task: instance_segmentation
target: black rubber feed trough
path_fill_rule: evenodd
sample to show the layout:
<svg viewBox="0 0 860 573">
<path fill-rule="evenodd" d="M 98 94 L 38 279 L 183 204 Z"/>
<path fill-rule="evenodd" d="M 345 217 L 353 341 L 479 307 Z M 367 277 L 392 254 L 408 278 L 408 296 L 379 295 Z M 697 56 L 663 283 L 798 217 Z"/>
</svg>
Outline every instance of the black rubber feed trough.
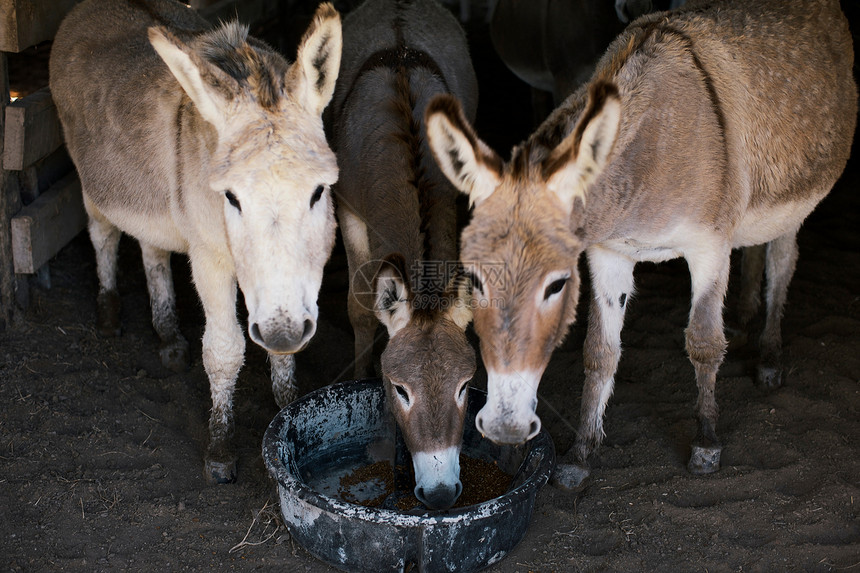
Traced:
<svg viewBox="0 0 860 573">
<path fill-rule="evenodd" d="M 545 429 L 523 446 L 499 446 L 480 436 L 473 420 L 487 398 L 483 391 L 471 388 L 462 454 L 494 464 L 514 478 L 505 494 L 487 501 L 460 508 L 430 511 L 424 508 L 401 511 L 395 501 L 411 492 L 412 484 L 404 489 L 402 479 L 394 477 L 401 490 L 389 494 L 380 507 L 367 507 L 342 499 L 342 478 L 357 469 L 386 458 L 379 453 L 390 452 L 389 461 L 400 468 L 408 456 L 384 408 L 384 392 L 380 379 L 339 383 L 308 394 L 284 408 L 270 424 L 264 436 L 263 455 L 267 468 L 278 483 L 282 514 L 293 538 L 314 556 L 344 571 L 376 573 L 385 571 L 430 573 L 477 571 L 501 560 L 524 536 L 530 520 L 537 491 L 548 481 L 555 462 L 554 446 Z M 370 491 L 368 499 L 380 493 Z"/>
</svg>

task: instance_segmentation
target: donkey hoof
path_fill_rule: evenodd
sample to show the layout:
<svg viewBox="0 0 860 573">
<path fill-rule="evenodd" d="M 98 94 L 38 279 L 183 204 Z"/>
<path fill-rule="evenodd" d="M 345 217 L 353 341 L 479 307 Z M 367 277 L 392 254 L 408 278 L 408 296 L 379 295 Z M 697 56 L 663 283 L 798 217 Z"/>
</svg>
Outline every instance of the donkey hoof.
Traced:
<svg viewBox="0 0 860 573">
<path fill-rule="evenodd" d="M 236 461 L 222 462 L 211 460 L 205 460 L 204 474 L 208 482 L 215 484 L 228 484 L 235 483 L 237 478 Z"/>
<path fill-rule="evenodd" d="M 162 365 L 171 371 L 177 373 L 186 372 L 190 364 L 187 341 L 181 340 L 168 345 L 163 345 L 159 352 Z"/>
<path fill-rule="evenodd" d="M 590 476 L 590 470 L 586 465 L 572 464 L 557 464 L 553 471 L 549 482 L 556 488 L 568 491 L 577 492 L 582 491 L 587 486 Z"/>
<path fill-rule="evenodd" d="M 116 291 L 106 291 L 99 294 L 97 298 L 97 331 L 101 336 L 110 337 L 114 337 L 119 336 L 121 332 L 120 311 L 121 303 L 119 295 Z"/>
<path fill-rule="evenodd" d="M 703 475 L 713 473 L 719 470 L 720 466 L 721 446 L 705 446 L 693 445 L 690 459 L 688 465 L 688 471 L 695 475 Z"/>
<path fill-rule="evenodd" d="M 767 389 L 773 389 L 781 387 L 783 383 L 783 372 L 781 368 L 772 366 L 759 365 L 757 369 L 757 382 L 763 387 Z"/>
</svg>

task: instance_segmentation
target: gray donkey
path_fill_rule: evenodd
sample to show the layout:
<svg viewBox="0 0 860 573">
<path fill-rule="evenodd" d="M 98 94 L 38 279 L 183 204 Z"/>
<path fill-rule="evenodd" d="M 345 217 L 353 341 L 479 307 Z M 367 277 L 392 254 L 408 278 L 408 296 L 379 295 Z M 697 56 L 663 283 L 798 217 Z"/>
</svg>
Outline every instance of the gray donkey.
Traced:
<svg viewBox="0 0 860 573">
<path fill-rule="evenodd" d="M 385 324 L 390 338 L 381 359 L 383 379 L 390 406 L 412 456 L 416 479 L 415 496 L 430 508 L 449 508 L 460 495 L 459 460 L 468 384 L 475 371 L 475 355 L 464 333 L 472 314 L 453 280 L 458 260 L 455 199 L 459 193 L 438 169 L 427 146 L 423 115 L 428 101 L 436 94 L 451 93 L 462 100 L 467 116 L 474 117 L 477 99 L 477 84 L 463 31 L 453 15 L 433 0 L 368 0 L 345 18 L 343 55 L 339 79 L 329 112 L 332 147 L 336 151 L 341 175 L 335 190 L 338 218 L 346 248 L 351 279 L 347 310 L 355 333 L 355 376 L 372 375 L 372 349 L 378 324 Z"/>
<path fill-rule="evenodd" d="M 504 298 L 504 306 L 474 305 L 474 320 L 488 374 L 488 402 L 475 419 L 480 431 L 497 442 L 518 443 L 529 439 L 541 426 L 535 412 L 537 387 L 554 347 L 560 344 L 575 314 L 579 292 L 577 261 L 585 250 L 593 285 L 584 355 L 585 373 L 579 428 L 570 465 L 561 466 L 555 480 L 564 487 L 580 488 L 590 473 L 587 458 L 603 438 L 603 414 L 610 397 L 621 352 L 620 334 L 627 304 L 634 292 L 633 270 L 636 263 L 685 257 L 691 274 L 692 304 L 685 342 L 698 385 L 698 432 L 688 467 L 693 474 L 718 471 L 721 448 L 716 432 L 715 378 L 726 348 L 722 313 L 732 248 L 766 244 L 767 316 L 761 339 L 760 377 L 770 385 L 781 382 L 781 317 L 797 255 L 796 233 L 805 218 L 830 191 L 849 158 L 857 113 L 857 90 L 852 72 L 854 58 L 851 33 L 837 0 L 695 1 L 676 11 L 645 16 L 632 23 L 607 51 L 589 85 L 571 95 L 505 163 L 479 140 L 452 98 L 438 98 L 428 106 L 428 134 L 436 157 L 446 174 L 475 204 L 473 219 L 461 237 L 464 261 L 501 261 L 507 266 L 505 289 L 472 268 L 476 300 Z"/>
<path fill-rule="evenodd" d="M 187 367 L 187 343 L 178 329 L 169 253 L 187 253 L 206 319 L 202 359 L 210 381 L 212 405 L 205 465 L 206 478 L 221 483 L 234 481 L 236 456 L 230 441 L 234 430 L 232 398 L 245 347 L 245 338 L 236 316 L 237 280 L 245 299 L 250 338 L 268 351 L 271 360 L 273 393 L 283 407 L 295 395 L 293 354 L 303 348 L 316 330 L 318 292 L 324 265 L 333 247 L 336 222 L 329 188 L 338 178 L 336 160 L 326 141 L 321 116 L 333 92 L 341 54 L 340 16 L 330 4 L 321 4 L 300 45 L 296 63 L 291 65 L 235 22 L 212 28 L 193 10 L 174 0 L 85 0 L 66 17 L 56 36 L 50 60 L 50 85 L 64 129 L 65 138 L 81 180 L 99 279 L 99 330 L 110 336 L 119 332 L 119 299 L 116 289 L 117 248 L 122 231 L 138 239 L 142 251 L 155 329 L 162 340 L 162 363 L 177 371 Z"/>
</svg>

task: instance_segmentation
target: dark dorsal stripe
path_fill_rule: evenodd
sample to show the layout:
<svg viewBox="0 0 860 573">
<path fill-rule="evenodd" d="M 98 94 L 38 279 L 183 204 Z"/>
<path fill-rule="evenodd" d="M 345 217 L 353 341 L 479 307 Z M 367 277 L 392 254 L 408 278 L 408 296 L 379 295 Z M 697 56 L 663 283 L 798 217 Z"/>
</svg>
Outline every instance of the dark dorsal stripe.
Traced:
<svg viewBox="0 0 860 573">
<path fill-rule="evenodd" d="M 421 161 L 422 157 L 422 140 L 419 121 L 415 118 L 414 113 L 417 103 L 410 87 L 408 72 L 404 67 L 399 67 L 396 72 L 395 83 L 396 92 L 393 108 L 400 117 L 400 123 L 402 131 L 394 135 L 394 140 L 402 144 L 405 149 L 405 156 L 410 158 L 409 167 L 411 175 L 408 179 L 409 184 L 414 188 L 418 198 L 420 227 L 419 231 L 423 237 L 423 256 L 425 260 L 432 255 L 431 248 L 431 210 L 435 204 L 433 193 L 433 183 L 428 178 Z M 423 279 L 424 271 L 418 271 L 419 285 L 413 285 L 417 292 L 423 292 L 427 290 Z"/>
<path fill-rule="evenodd" d="M 395 46 L 379 50 L 370 55 L 364 62 L 353 80 L 342 101 L 345 103 L 349 101 L 352 92 L 359 79 L 367 72 L 380 68 L 387 68 L 391 70 L 405 72 L 412 69 L 426 69 L 443 83 L 445 91 L 450 93 L 450 88 L 441 69 L 434 59 L 424 51 L 411 48 L 407 46 L 403 30 L 404 23 L 403 14 L 404 7 L 411 4 L 411 0 L 397 0 L 395 4 L 396 15 L 391 23 L 395 34 Z M 334 110 L 335 121 L 339 121 L 340 110 Z"/>
<path fill-rule="evenodd" d="M 451 92 L 450 88 L 440 68 L 434 59 L 424 51 L 413 49 L 403 45 L 387 48 L 375 52 L 365 60 L 354 79 L 342 101 L 345 103 L 349 101 L 352 92 L 359 79 L 367 72 L 380 68 L 385 68 L 395 71 L 402 70 L 407 71 L 413 69 L 426 69 L 442 82 L 446 92 Z"/>
<path fill-rule="evenodd" d="M 451 91 L 441 70 L 433 58 L 425 52 L 405 46 L 398 46 L 377 51 L 364 61 L 356 79 L 367 72 L 382 67 L 392 69 L 403 68 L 408 69 L 423 68 L 428 70 L 442 82 L 446 91 Z"/>
<path fill-rule="evenodd" d="M 395 36 L 395 45 L 376 51 L 365 59 L 341 101 L 341 106 L 347 105 L 355 87 L 364 74 L 382 68 L 388 69 L 394 73 L 395 109 L 401 117 L 403 132 L 395 135 L 395 139 L 404 145 L 411 159 L 409 182 L 413 185 L 418 195 L 420 227 L 417 231 L 423 235 L 423 259 L 430 255 L 430 212 L 434 204 L 432 185 L 426 178 L 421 162 L 420 127 L 413 115 L 416 102 L 409 86 L 409 71 L 421 69 L 426 70 L 442 84 L 445 92 L 450 93 L 451 89 L 440 67 L 431 55 L 424 51 L 407 46 L 403 31 L 404 25 L 403 9 L 410 4 L 410 0 L 398 0 L 395 5 L 396 14 L 392 21 L 392 26 Z M 444 284 L 439 290 L 434 281 L 426 280 L 423 264 L 417 275 L 417 284 L 411 284 L 420 303 L 416 306 L 435 312 L 439 305 L 429 301 L 440 298 L 442 292 L 433 292 L 446 289 Z M 339 125 L 342 107 L 333 110 L 332 120 Z"/>
</svg>

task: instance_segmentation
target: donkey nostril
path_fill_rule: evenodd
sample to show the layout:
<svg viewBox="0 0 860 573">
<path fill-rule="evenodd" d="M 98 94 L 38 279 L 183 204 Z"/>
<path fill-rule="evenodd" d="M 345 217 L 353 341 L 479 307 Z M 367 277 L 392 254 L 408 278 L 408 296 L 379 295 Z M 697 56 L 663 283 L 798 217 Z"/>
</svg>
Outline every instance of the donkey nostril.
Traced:
<svg viewBox="0 0 860 573">
<path fill-rule="evenodd" d="M 454 486 L 440 485 L 426 490 L 421 486 L 416 486 L 414 490 L 415 497 L 429 509 L 449 509 L 455 502 L 462 491 L 462 484 L 458 481 Z"/>
<path fill-rule="evenodd" d="M 250 332 L 252 339 L 258 342 L 262 340 L 262 336 L 259 327 L 257 323 L 253 323 L 250 328 Z"/>
<path fill-rule="evenodd" d="M 541 428 L 540 418 L 535 417 L 532 421 L 530 425 L 530 429 L 529 434 L 526 440 L 527 441 L 531 439 L 536 436 L 539 432 Z"/>
<path fill-rule="evenodd" d="M 310 338 L 314 334 L 315 330 L 315 325 L 314 321 L 307 317 L 304 321 L 304 325 L 303 332 L 301 340 L 305 341 Z"/>
<path fill-rule="evenodd" d="M 486 434 L 484 430 L 483 419 L 483 418 L 480 412 L 476 415 L 475 422 L 475 424 L 477 429 L 480 433 L 482 436 Z"/>
</svg>

